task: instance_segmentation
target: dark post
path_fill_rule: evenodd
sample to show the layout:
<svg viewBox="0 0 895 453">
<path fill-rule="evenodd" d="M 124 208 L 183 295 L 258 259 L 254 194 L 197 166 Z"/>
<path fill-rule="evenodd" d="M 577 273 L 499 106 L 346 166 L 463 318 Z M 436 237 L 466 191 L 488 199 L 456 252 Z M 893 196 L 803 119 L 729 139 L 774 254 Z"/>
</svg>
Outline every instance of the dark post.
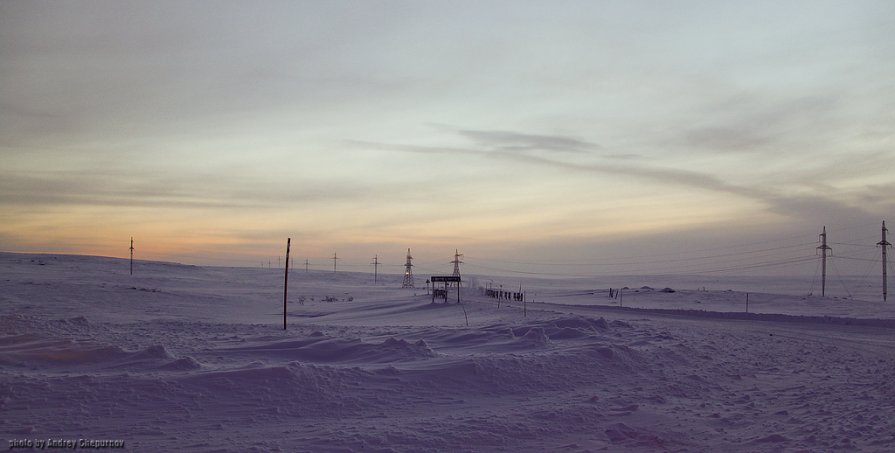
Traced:
<svg viewBox="0 0 895 453">
<path fill-rule="evenodd" d="M 893 245 L 887 241 L 886 237 L 887 229 L 883 220 L 881 234 L 882 232 L 882 237 L 881 241 L 876 244 L 881 247 L 882 255 L 882 272 L 883 294 L 883 301 L 886 302 L 887 300 L 887 249 Z"/>
<path fill-rule="evenodd" d="M 819 235 L 822 242 L 822 245 L 816 248 L 821 251 L 822 267 L 822 297 L 825 297 L 825 291 L 826 269 L 826 259 L 828 255 L 827 251 L 832 249 L 827 244 L 827 236 L 826 231 L 824 225 L 823 232 Z"/>
<path fill-rule="evenodd" d="M 291 238 L 287 238 L 286 264 L 285 270 L 284 283 L 284 312 L 283 325 L 285 331 L 286 329 L 287 307 L 288 276 L 289 268 L 289 258 L 291 243 Z"/>
<path fill-rule="evenodd" d="M 133 241 L 133 237 L 131 237 L 130 246 L 129 251 L 130 249 L 130 275 L 133 275 L 133 256 L 134 248 Z"/>
</svg>

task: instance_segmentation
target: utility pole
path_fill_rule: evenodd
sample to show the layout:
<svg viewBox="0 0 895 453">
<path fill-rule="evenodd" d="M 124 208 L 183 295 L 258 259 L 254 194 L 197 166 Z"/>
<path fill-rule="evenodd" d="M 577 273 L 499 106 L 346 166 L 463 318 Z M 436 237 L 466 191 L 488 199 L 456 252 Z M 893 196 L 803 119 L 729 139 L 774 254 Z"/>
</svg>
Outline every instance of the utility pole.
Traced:
<svg viewBox="0 0 895 453">
<path fill-rule="evenodd" d="M 827 234 L 824 225 L 823 231 L 820 235 L 820 239 L 823 245 L 817 247 L 818 250 L 820 250 L 822 262 L 822 297 L 826 296 L 825 295 L 826 263 L 827 253 L 828 249 L 831 255 L 832 248 L 827 245 Z"/>
<path fill-rule="evenodd" d="M 309 271 L 308 268 L 309 270 L 309 261 L 307 258 L 305 261 L 306 273 L 310 272 Z"/>
<path fill-rule="evenodd" d="M 883 294 L 883 299 L 885 303 L 887 299 L 887 248 L 893 246 L 886 239 L 887 228 L 886 228 L 884 220 L 882 223 L 882 230 L 881 228 L 882 237 L 881 241 L 876 244 L 881 247 L 882 253 L 882 272 Z"/>
<path fill-rule="evenodd" d="M 378 259 L 378 254 L 374 256 L 374 260 L 371 264 L 375 265 L 374 266 L 374 285 L 377 281 L 378 271 L 378 264 L 379 266 Z"/>
<path fill-rule="evenodd" d="M 404 280 L 403 278 L 402 288 L 414 288 L 414 280 L 412 270 L 412 259 L 410 248 L 408 248 L 407 253 L 405 267 Z M 427 295 L 428 293 L 428 288 L 429 280 L 427 280 Z M 433 287 L 434 290 L 434 284 Z"/>
<path fill-rule="evenodd" d="M 289 272 L 289 258 L 291 242 L 291 238 L 287 238 L 286 263 L 284 279 L 284 312 L 283 325 L 285 331 L 286 329 L 287 305 L 288 278 Z"/>
<path fill-rule="evenodd" d="M 130 246 L 129 251 L 130 249 L 130 275 L 133 275 L 133 260 L 134 244 L 133 237 L 131 237 Z M 885 253 L 884 251 L 884 255 L 885 257 Z"/>
<path fill-rule="evenodd" d="M 334 255 L 332 259 L 334 263 L 334 273 L 337 272 L 337 264 L 336 264 L 338 259 L 337 255 L 334 251 Z"/>
</svg>

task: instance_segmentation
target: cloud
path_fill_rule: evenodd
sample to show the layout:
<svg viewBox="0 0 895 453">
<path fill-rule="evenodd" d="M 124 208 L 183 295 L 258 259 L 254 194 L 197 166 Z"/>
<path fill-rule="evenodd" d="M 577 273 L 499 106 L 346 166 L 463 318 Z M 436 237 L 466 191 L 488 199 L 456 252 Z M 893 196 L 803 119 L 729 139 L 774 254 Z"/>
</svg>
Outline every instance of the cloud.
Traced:
<svg viewBox="0 0 895 453">
<path fill-rule="evenodd" d="M 762 93 L 746 94 L 741 93 L 714 101 L 685 117 L 686 123 L 678 124 L 673 135 L 663 142 L 693 150 L 717 153 L 741 153 L 778 152 L 782 148 L 792 148 L 792 144 L 808 141 L 821 143 L 832 133 L 831 128 L 841 128 L 849 123 L 835 120 L 838 110 L 843 106 L 836 94 L 792 96 L 788 98 L 770 97 Z"/>
<path fill-rule="evenodd" d="M 0 205 L 63 206 L 71 205 L 144 207 L 157 208 L 258 209 L 362 199 L 371 196 L 371 189 L 358 184 L 342 182 L 336 184 L 323 181 L 304 181 L 283 187 L 261 180 L 213 174 L 174 174 L 134 176 L 98 171 L 56 171 L 52 172 L 0 172 Z M 398 191 L 399 187 L 377 186 L 376 191 Z"/>
<path fill-rule="evenodd" d="M 457 130 L 459 134 L 471 140 L 478 145 L 490 149 L 511 151 L 518 150 L 552 151 L 578 153 L 584 153 L 599 149 L 598 145 L 587 141 L 567 136 L 555 135 L 532 134 L 501 130 Z"/>
<path fill-rule="evenodd" d="M 736 196 L 762 203 L 769 212 L 790 218 L 817 223 L 824 223 L 831 219 L 853 219 L 868 220 L 874 217 L 867 211 L 830 197 L 816 194 L 798 195 L 783 193 L 770 187 L 740 185 L 729 182 L 714 174 L 675 168 L 653 166 L 645 164 L 625 164 L 600 162 L 576 163 L 530 154 L 522 154 L 503 149 L 482 150 L 454 147 L 439 147 L 366 143 L 379 149 L 431 155 L 443 154 L 450 155 L 461 154 L 510 162 L 523 162 L 539 166 L 569 171 L 639 178 L 661 186 L 670 185 L 693 188 L 721 194 Z"/>
</svg>

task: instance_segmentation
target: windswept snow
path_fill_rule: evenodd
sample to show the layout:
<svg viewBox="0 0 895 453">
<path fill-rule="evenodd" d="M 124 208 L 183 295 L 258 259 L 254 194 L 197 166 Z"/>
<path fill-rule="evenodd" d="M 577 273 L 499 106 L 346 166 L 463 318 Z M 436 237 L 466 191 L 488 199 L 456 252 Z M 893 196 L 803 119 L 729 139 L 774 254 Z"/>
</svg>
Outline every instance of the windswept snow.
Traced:
<svg viewBox="0 0 895 453">
<path fill-rule="evenodd" d="M 32 439 L 122 439 L 128 450 L 275 451 L 888 451 L 895 449 L 895 313 L 890 306 L 870 300 L 825 298 L 755 289 L 745 314 L 745 292 L 691 285 L 681 279 L 630 285 L 619 300 L 609 298 L 606 282 L 576 280 L 524 281 L 534 304 L 504 301 L 501 306 L 475 289 L 463 289 L 463 304 L 432 302 L 424 289 L 400 289 L 400 277 L 390 276 L 375 286 L 366 274 L 296 271 L 290 278 L 288 330 L 282 330 L 282 270 L 198 267 L 140 261 L 131 277 L 125 260 L 92 257 L 0 254 L 0 268 L 0 427 L 9 441 Z"/>
</svg>

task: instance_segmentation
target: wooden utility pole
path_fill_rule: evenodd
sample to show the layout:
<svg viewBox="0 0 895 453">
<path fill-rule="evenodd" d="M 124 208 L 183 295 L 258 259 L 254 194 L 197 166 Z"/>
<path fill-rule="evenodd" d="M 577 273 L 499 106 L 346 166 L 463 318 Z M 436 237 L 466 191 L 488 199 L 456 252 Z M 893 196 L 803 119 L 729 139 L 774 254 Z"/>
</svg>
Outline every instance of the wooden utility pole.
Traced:
<svg viewBox="0 0 895 453">
<path fill-rule="evenodd" d="M 824 225 L 820 238 L 822 245 L 817 247 L 821 254 L 822 260 L 822 298 L 825 294 L 826 264 L 827 252 L 833 250 L 827 244 L 827 234 Z"/>
<path fill-rule="evenodd" d="M 378 259 L 378 254 L 374 256 L 374 260 L 371 264 L 375 265 L 374 266 L 374 285 L 377 281 L 378 275 L 378 264 L 379 266 Z"/>
<path fill-rule="evenodd" d="M 129 251 L 130 249 L 130 275 L 133 275 L 133 262 L 134 244 L 133 237 L 131 237 L 130 246 Z"/>
<path fill-rule="evenodd" d="M 337 264 L 336 264 L 338 259 L 337 255 L 334 251 L 334 255 L 332 259 L 334 264 L 334 274 L 337 270 Z"/>
<path fill-rule="evenodd" d="M 284 330 L 286 330 L 287 308 L 288 277 L 289 271 L 289 258 L 291 243 L 291 238 L 287 238 L 286 262 L 284 280 L 284 311 L 283 324 Z"/>
<path fill-rule="evenodd" d="M 887 228 L 886 228 L 884 220 L 882 223 L 882 237 L 881 241 L 876 244 L 881 247 L 882 255 L 882 272 L 883 294 L 883 299 L 885 303 L 887 299 L 887 248 L 893 246 L 886 239 Z"/>
<path fill-rule="evenodd" d="M 309 261 L 307 258 L 305 261 L 306 273 L 310 272 L 309 271 Z"/>
</svg>

